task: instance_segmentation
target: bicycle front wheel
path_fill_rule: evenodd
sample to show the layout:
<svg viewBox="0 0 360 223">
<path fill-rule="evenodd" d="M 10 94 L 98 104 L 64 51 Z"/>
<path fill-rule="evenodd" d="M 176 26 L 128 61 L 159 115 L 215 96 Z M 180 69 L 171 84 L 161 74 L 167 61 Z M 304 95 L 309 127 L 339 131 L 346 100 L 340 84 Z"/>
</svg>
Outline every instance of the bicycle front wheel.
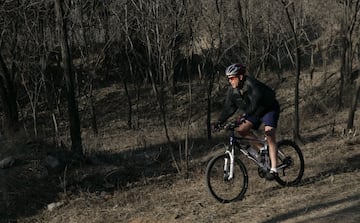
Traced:
<svg viewBox="0 0 360 223">
<path fill-rule="evenodd" d="M 220 202 L 225 203 L 237 200 L 241 200 L 243 198 L 248 186 L 248 178 L 247 171 L 244 165 L 240 159 L 235 158 L 234 162 L 233 177 L 232 179 L 228 179 L 230 167 L 230 158 L 228 154 L 221 154 L 216 156 L 209 161 L 206 171 L 206 182 L 208 190 L 213 197 Z"/>
<path fill-rule="evenodd" d="M 279 142 L 277 146 L 278 151 L 277 156 L 278 176 L 276 180 L 280 185 L 287 186 L 292 186 L 296 185 L 300 182 L 304 172 L 304 160 L 303 155 L 300 149 L 296 143 L 292 141 L 288 140 L 284 140 Z"/>
</svg>

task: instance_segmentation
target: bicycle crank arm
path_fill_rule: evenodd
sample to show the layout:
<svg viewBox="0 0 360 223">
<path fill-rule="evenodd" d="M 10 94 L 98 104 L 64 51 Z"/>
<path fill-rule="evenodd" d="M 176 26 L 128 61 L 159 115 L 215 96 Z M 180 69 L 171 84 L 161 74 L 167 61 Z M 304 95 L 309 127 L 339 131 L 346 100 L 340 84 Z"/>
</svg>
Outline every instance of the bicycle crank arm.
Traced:
<svg viewBox="0 0 360 223">
<path fill-rule="evenodd" d="M 279 166 L 278 165 L 277 170 L 280 170 L 285 168 L 289 166 L 287 164 L 283 164 Z"/>
</svg>

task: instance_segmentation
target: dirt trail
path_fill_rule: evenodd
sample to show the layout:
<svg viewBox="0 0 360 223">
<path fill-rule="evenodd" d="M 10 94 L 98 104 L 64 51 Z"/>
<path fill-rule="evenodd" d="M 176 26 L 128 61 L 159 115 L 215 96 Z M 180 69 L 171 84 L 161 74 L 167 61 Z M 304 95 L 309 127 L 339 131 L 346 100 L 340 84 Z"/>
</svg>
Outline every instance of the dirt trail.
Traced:
<svg viewBox="0 0 360 223">
<path fill-rule="evenodd" d="M 18 222 L 127 222 L 135 223 L 146 222 L 254 222 L 348 222 L 360 222 L 360 152 L 358 143 L 347 143 L 344 139 L 326 143 L 309 143 L 302 148 L 305 157 L 306 167 L 302 183 L 297 187 L 279 187 L 276 182 L 269 182 L 257 176 L 256 168 L 247 162 L 249 174 L 249 187 L 244 200 L 227 204 L 221 204 L 211 197 L 207 191 L 204 181 L 204 172 L 206 165 L 202 165 L 191 173 L 191 177 L 187 180 L 172 176 L 162 178 L 154 184 L 139 186 L 123 191 L 116 191 L 111 194 L 104 194 L 84 193 L 66 201 L 65 205 L 52 212 L 45 210 L 30 218 L 18 219 Z"/>
<path fill-rule="evenodd" d="M 302 123 L 302 136 L 306 143 L 301 147 L 305 160 L 305 171 L 301 184 L 296 187 L 281 187 L 275 182 L 268 182 L 258 176 L 256 166 L 246 163 L 249 175 L 249 187 L 244 200 L 227 204 L 221 204 L 211 197 L 205 186 L 204 173 L 210 152 L 205 150 L 202 154 L 191 157 L 191 171 L 188 180 L 172 172 L 161 173 L 168 168 L 169 161 L 164 165 L 156 161 L 157 155 L 146 152 L 158 166 L 156 170 L 140 156 L 132 169 L 121 166 L 126 159 L 120 160 L 120 156 L 115 156 L 110 152 L 119 153 L 110 148 L 122 148 L 128 149 L 127 144 L 146 149 L 157 146 L 166 141 L 161 127 L 154 125 L 154 117 L 147 118 L 148 123 L 141 131 L 123 130 L 123 121 L 115 122 L 103 121 L 110 124 L 104 127 L 108 134 L 104 134 L 104 141 L 102 145 L 110 155 L 108 166 L 92 166 L 86 170 L 104 177 L 103 172 L 108 173 L 107 169 L 115 168 L 120 173 L 113 176 L 124 177 L 123 182 L 128 182 L 128 177 L 134 176 L 132 171 L 136 171 L 136 182 L 132 182 L 110 191 L 91 191 L 80 185 L 76 193 L 71 193 L 69 187 L 62 191 L 58 191 L 59 184 L 69 180 L 70 170 L 60 177 L 56 176 L 52 184 L 48 181 L 22 182 L 18 187 L 23 190 L 23 183 L 29 184 L 28 196 L 20 201 L 21 206 L 32 210 L 23 214 L 16 213 L 17 222 L 22 223 L 61 223 L 66 222 L 70 223 L 129 222 L 133 223 L 190 222 L 202 223 L 215 222 L 248 222 L 252 223 L 289 222 L 321 222 L 360 222 L 360 136 L 346 137 L 342 135 L 343 126 L 347 117 L 347 112 L 330 112 L 304 115 L 308 118 Z M 289 124 L 292 120 L 291 104 L 287 99 L 290 92 L 283 92 L 283 104 L 287 109 L 282 114 L 278 136 L 289 136 Z M 198 135 L 191 135 L 195 138 L 206 135 L 203 128 L 205 117 L 199 117 L 191 126 Z M 169 129 L 181 142 L 183 130 L 179 130 L 178 121 Z M 91 187 L 104 186 L 97 176 L 87 182 Z M 63 202 L 60 206 L 51 211 L 46 208 L 50 202 Z M 33 154 L 29 164 L 40 167 L 38 160 L 39 155 Z M 83 171 L 86 177 L 85 169 L 72 169 L 75 176 Z M 27 173 L 31 171 L 28 167 L 26 172 L 19 168 L 19 173 Z M 37 196 L 47 193 L 46 199 L 41 199 Z M 86 144 L 95 145 L 95 141 L 87 140 Z M 201 145 L 205 143 L 207 139 L 198 139 Z M 360 122 L 359 115 L 357 114 L 356 126 Z M 159 173 L 150 179 L 148 174 Z M 199 108 L 204 108 L 204 104 L 198 103 Z M 19 202 L 12 206 L 19 208 Z M 133 142 L 139 138 L 144 140 Z M 39 168 L 38 173 L 44 172 Z"/>
</svg>

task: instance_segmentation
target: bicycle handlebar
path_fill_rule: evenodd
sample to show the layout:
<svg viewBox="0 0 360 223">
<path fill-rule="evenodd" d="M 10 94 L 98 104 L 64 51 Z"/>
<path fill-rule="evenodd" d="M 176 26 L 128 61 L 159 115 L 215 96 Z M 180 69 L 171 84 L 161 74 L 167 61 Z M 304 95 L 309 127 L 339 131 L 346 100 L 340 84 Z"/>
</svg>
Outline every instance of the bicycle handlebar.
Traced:
<svg viewBox="0 0 360 223">
<path fill-rule="evenodd" d="M 230 122 L 220 125 L 211 132 L 217 132 L 223 130 L 235 131 L 233 130 L 241 124 L 237 123 L 237 121 L 233 121 L 231 122 Z"/>
<path fill-rule="evenodd" d="M 230 122 L 225 124 L 223 127 L 223 129 L 228 130 L 235 131 L 233 130 L 239 126 L 239 125 L 235 120 L 234 122 Z"/>
</svg>

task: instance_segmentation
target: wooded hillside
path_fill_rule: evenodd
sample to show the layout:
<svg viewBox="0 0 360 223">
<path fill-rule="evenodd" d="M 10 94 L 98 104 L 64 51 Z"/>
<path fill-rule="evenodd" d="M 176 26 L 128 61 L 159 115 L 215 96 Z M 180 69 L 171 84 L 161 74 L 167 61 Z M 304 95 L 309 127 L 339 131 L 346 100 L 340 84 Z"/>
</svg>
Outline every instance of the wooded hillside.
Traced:
<svg viewBox="0 0 360 223">
<path fill-rule="evenodd" d="M 90 124 L 94 134 L 98 134 L 98 109 L 94 103 L 94 89 L 114 83 L 125 90 L 126 104 L 120 105 L 127 108 L 125 114 L 129 128 L 142 128 L 137 108 L 143 97 L 144 88 L 151 87 L 158 104 L 152 108 L 160 112 L 165 131 L 167 114 L 172 110 L 167 104 L 165 95 L 175 94 L 182 84 L 201 83 L 207 87 L 208 112 L 210 118 L 212 93 L 218 79 L 222 77 L 225 67 L 234 62 L 246 63 L 249 75 L 280 81 L 284 78 L 294 78 L 295 105 L 294 118 L 294 137 L 299 138 L 299 87 L 301 75 L 305 73 L 320 75 L 323 82 L 333 75 L 330 71 L 329 64 L 339 61 L 336 71 L 340 73 L 338 84 L 332 89 L 337 108 L 349 108 L 348 129 L 352 129 L 359 88 L 356 82 L 359 67 L 359 0 L 299 1 L 276 0 L 270 1 L 207 1 L 172 1 L 168 3 L 160 1 L 105 1 L 65 0 L 39 1 L 1 1 L 0 9 L 1 19 L 1 75 L 0 84 L 3 135 L 11 137 L 15 132 L 24 130 L 27 136 L 53 138 L 58 144 L 69 125 L 73 151 L 82 152 L 81 128 Z M 78 115 L 79 100 L 83 103 L 86 115 Z M 283 72 L 291 72 L 293 76 L 285 77 Z"/>
<path fill-rule="evenodd" d="M 231 1 L 219 0 L 175 0 L 171 1 L 151 0 L 0 0 L 0 134 L 0 191 L 4 197 L 0 201 L 0 216 L 10 215 L 9 219 L 32 214 L 54 200 L 60 189 L 68 202 L 68 193 L 82 193 L 85 188 L 96 191 L 100 187 L 121 193 L 123 186 L 128 189 L 145 179 L 144 184 L 155 181 L 153 177 L 161 177 L 174 173 L 187 179 L 191 171 L 204 164 L 205 160 L 198 152 L 216 141 L 210 130 L 210 124 L 220 112 L 227 82 L 223 70 L 232 63 L 244 63 L 248 74 L 257 77 L 275 89 L 281 104 L 279 135 L 294 139 L 300 144 L 309 142 L 304 153 L 315 168 L 309 168 L 312 174 L 348 174 L 343 179 L 350 179 L 353 171 L 358 178 L 358 156 L 354 147 L 358 146 L 359 113 L 357 109 L 360 91 L 359 73 L 360 65 L 360 0 L 235 0 Z M 343 150 L 337 150 L 339 156 L 332 164 L 330 170 L 323 170 L 327 165 L 322 156 L 312 151 L 312 145 L 319 146 L 324 136 L 329 154 L 333 146 L 351 148 L 345 157 L 350 160 L 343 170 L 338 168 Z M 314 183 L 322 184 L 323 177 L 318 182 L 309 176 L 303 186 Z M 105 187 L 106 179 L 114 183 L 110 189 Z M 29 209 L 26 198 L 36 200 Z M 333 145 L 329 138 L 340 141 Z M 323 166 L 316 169 L 319 162 Z"/>
</svg>

